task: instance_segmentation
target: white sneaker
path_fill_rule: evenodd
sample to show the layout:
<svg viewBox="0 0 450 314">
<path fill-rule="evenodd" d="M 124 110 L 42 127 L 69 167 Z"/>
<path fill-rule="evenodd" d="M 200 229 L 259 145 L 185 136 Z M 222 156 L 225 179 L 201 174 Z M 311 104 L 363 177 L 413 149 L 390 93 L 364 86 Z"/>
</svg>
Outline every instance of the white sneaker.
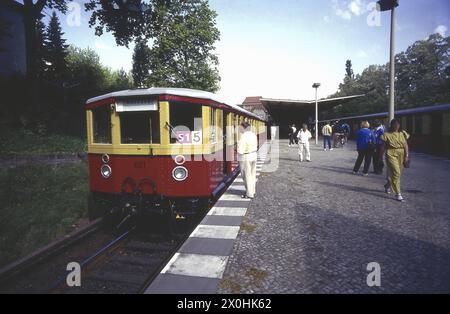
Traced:
<svg viewBox="0 0 450 314">
<path fill-rule="evenodd" d="M 400 202 L 404 202 L 405 201 L 401 194 L 397 194 L 396 196 L 395 194 L 395 199 Z"/>
<path fill-rule="evenodd" d="M 334 148 L 330 148 L 330 151 L 334 150 L 332 149 Z"/>
</svg>

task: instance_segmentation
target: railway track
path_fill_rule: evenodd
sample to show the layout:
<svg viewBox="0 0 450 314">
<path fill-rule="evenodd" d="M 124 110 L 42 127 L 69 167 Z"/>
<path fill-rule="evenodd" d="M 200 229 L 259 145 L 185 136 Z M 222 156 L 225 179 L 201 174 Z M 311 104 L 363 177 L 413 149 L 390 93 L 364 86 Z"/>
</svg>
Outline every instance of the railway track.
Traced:
<svg viewBox="0 0 450 314">
<path fill-rule="evenodd" d="M 163 232 L 151 233 L 147 230 L 158 230 L 158 226 L 148 226 L 144 229 L 133 226 L 117 236 L 103 230 L 101 221 L 96 221 L 92 226 L 74 234 L 65 239 L 40 250 L 17 262 L 4 268 L 0 273 L 0 293 L 140 293 L 155 277 L 181 244 L 192 229 L 193 225 L 184 228 L 184 233 L 177 237 L 169 237 Z M 69 287 L 66 283 L 66 278 L 69 272 L 65 269 L 70 262 L 78 262 L 81 268 L 81 287 Z"/>
<path fill-rule="evenodd" d="M 82 271 L 82 282 L 80 287 L 68 287 L 65 283 L 65 278 L 56 289 L 52 290 L 53 293 L 141 293 L 158 273 L 165 263 L 173 254 L 178 246 L 182 243 L 182 239 L 174 240 L 158 235 L 149 235 L 134 229 L 124 233 L 114 240 L 109 244 L 81 263 Z"/>
<path fill-rule="evenodd" d="M 125 231 L 118 235 L 105 231 L 101 220 L 94 221 L 84 229 L 71 234 L 67 237 L 43 248 L 16 262 L 0 269 L 0 293 L 140 293 L 144 291 L 190 234 L 202 217 L 198 217 L 198 221 L 192 221 L 182 224 L 181 233 L 176 236 L 169 237 L 164 229 L 165 224 L 155 220 L 152 225 L 145 223 L 141 226 L 136 224 L 132 225 Z M 69 272 L 66 268 L 70 262 L 78 262 L 81 268 L 81 287 L 69 287 L 65 281 Z M 232 180 L 230 180 L 224 187 L 221 193 L 216 196 L 217 200 Z"/>
</svg>

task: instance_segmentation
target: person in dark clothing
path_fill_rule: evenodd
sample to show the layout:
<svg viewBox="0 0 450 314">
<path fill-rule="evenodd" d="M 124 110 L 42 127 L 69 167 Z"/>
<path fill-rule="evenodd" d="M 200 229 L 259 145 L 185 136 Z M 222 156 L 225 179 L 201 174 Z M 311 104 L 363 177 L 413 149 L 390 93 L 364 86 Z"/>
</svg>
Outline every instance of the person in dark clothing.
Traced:
<svg viewBox="0 0 450 314">
<path fill-rule="evenodd" d="M 353 169 L 353 174 L 357 174 L 364 159 L 364 164 L 363 175 L 368 177 L 368 173 L 370 166 L 372 154 L 373 134 L 371 130 L 369 129 L 370 125 L 368 121 L 363 121 L 361 124 L 361 128 L 358 132 L 357 137 L 357 146 L 358 156 Z"/>
<path fill-rule="evenodd" d="M 289 135 L 288 133 L 289 139 L 289 147 L 293 146 L 295 144 L 296 136 L 297 128 L 296 130 L 295 124 L 292 124 L 289 128 Z"/>
<path fill-rule="evenodd" d="M 373 138 L 374 142 L 372 155 L 373 159 L 373 167 L 374 173 L 379 175 L 382 174 L 384 165 L 383 161 L 383 157 L 381 153 L 384 142 L 381 140 L 381 136 L 385 133 L 385 129 L 381 122 L 379 120 L 375 120 L 374 123 L 373 134 Z"/>
</svg>

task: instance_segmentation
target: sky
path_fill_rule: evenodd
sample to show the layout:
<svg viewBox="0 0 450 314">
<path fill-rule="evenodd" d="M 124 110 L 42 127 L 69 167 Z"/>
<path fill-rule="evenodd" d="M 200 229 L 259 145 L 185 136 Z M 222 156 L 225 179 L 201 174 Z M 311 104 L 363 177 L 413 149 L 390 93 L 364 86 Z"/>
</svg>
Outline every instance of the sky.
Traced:
<svg viewBox="0 0 450 314">
<path fill-rule="evenodd" d="M 371 64 L 383 64 L 389 61 L 390 12 L 377 12 L 373 9 L 375 1 L 367 0 L 209 0 L 210 7 L 218 13 L 217 26 L 221 33 L 221 38 L 214 53 L 218 55 L 221 80 L 219 94 L 229 103 L 242 103 L 246 96 L 261 96 L 269 98 L 296 99 L 308 100 L 314 98 L 313 82 L 320 82 L 319 98 L 325 97 L 336 92 L 345 74 L 345 63 L 348 58 L 352 60 L 354 72 L 359 73 Z M 396 10 L 396 53 L 403 51 L 415 41 L 425 39 L 431 34 L 437 32 L 445 36 L 450 35 L 450 0 L 400 0 L 400 5 Z M 67 43 L 85 48 L 90 47 L 100 55 L 102 63 L 114 69 L 132 70 L 132 48 L 118 47 L 112 35 L 107 33 L 99 37 L 88 26 L 89 14 L 83 11 L 85 1 L 80 0 L 69 3 L 69 14 L 60 17 Z M 46 9 L 47 18 L 52 13 Z M 75 14 L 81 8 L 80 15 Z"/>
</svg>

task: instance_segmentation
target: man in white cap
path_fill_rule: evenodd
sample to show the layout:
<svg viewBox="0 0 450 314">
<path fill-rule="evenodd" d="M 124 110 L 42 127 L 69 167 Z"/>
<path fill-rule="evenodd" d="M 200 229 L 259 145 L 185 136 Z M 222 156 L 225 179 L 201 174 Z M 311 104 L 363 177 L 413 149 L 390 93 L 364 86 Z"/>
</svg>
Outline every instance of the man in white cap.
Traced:
<svg viewBox="0 0 450 314">
<path fill-rule="evenodd" d="M 309 141 L 312 137 L 312 135 L 308 129 L 308 126 L 305 124 L 303 124 L 302 129 L 299 131 L 297 136 L 299 144 L 299 152 L 300 162 L 302 162 L 304 158 L 304 154 L 306 158 L 307 163 L 311 161 L 310 149 L 309 145 Z"/>
<path fill-rule="evenodd" d="M 251 130 L 251 125 L 245 120 L 240 126 L 241 135 L 239 140 L 237 149 L 241 174 L 242 175 L 246 191 L 246 194 L 242 195 L 243 198 L 248 198 L 252 199 L 255 195 L 256 185 L 256 173 L 257 151 L 257 137 L 255 133 Z"/>
</svg>

